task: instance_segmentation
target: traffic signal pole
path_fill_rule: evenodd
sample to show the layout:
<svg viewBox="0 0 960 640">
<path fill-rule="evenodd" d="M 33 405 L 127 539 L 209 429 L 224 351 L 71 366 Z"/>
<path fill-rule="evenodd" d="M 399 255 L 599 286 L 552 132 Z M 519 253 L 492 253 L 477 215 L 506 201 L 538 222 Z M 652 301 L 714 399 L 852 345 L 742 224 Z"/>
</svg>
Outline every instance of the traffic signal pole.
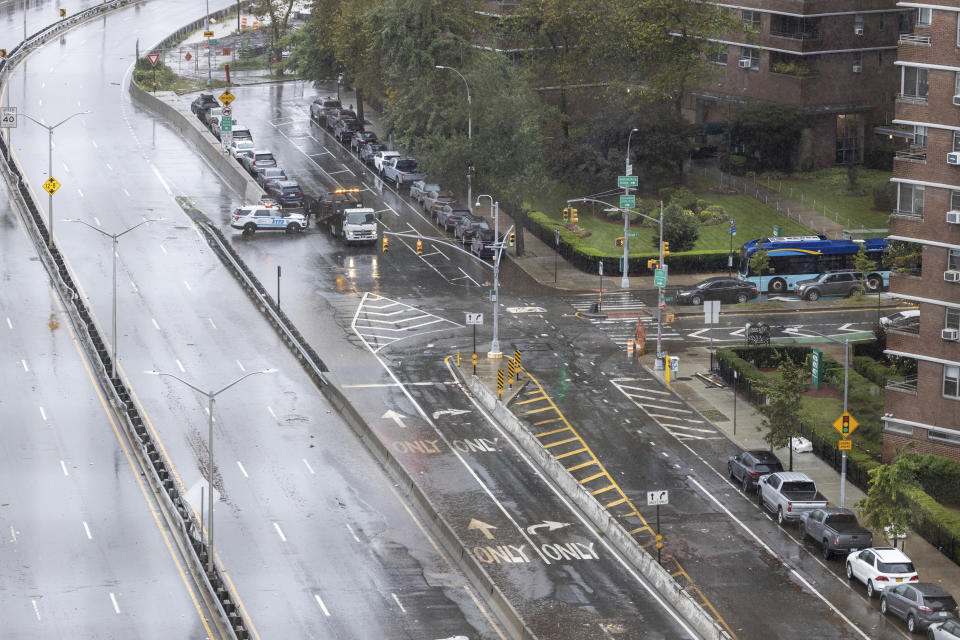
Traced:
<svg viewBox="0 0 960 640">
<path fill-rule="evenodd" d="M 849 370 L 849 339 L 844 339 L 845 351 L 844 384 L 843 412 L 846 416 L 848 409 L 848 392 Z M 845 448 L 842 452 L 841 476 L 840 499 L 840 508 L 844 508 L 845 502 L 846 469 L 847 465 L 847 452 Z"/>
<path fill-rule="evenodd" d="M 655 369 L 663 369 L 662 332 L 663 305 L 665 305 L 664 294 L 664 286 L 659 286 L 658 291 L 657 333 L 657 348 Z M 666 270 L 666 265 L 664 264 L 663 229 L 663 203 L 661 200 L 660 207 L 659 244 L 659 257 L 661 270 Z"/>
</svg>

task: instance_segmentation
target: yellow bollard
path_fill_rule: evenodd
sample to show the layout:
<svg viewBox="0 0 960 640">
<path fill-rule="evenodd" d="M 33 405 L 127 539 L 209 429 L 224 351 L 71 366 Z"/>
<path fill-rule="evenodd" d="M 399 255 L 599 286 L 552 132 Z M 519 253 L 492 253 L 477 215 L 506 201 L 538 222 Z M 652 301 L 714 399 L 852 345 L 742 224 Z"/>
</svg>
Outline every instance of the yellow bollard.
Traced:
<svg viewBox="0 0 960 640">
<path fill-rule="evenodd" d="M 665 380 L 668 385 L 671 381 L 671 374 L 670 361 L 671 359 L 669 355 L 665 355 Z"/>
</svg>

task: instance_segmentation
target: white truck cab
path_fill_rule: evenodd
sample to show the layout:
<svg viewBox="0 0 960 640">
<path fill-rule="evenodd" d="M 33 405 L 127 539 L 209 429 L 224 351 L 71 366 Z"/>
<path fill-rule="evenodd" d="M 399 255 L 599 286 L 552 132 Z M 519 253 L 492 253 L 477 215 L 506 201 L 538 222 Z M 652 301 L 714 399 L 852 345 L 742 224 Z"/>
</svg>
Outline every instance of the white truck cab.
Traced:
<svg viewBox="0 0 960 640">
<path fill-rule="evenodd" d="M 373 208 L 362 207 L 343 209 L 341 235 L 344 242 L 376 242 L 379 234 L 377 215 Z"/>
</svg>

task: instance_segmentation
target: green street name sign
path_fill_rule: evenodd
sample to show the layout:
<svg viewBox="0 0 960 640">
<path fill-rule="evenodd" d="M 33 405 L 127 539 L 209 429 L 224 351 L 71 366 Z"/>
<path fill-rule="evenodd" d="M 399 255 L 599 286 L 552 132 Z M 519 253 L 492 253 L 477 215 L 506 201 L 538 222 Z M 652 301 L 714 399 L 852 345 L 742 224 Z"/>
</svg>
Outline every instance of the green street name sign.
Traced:
<svg viewBox="0 0 960 640">
<path fill-rule="evenodd" d="M 618 176 L 617 184 L 618 188 L 638 187 L 638 176 Z"/>
<path fill-rule="evenodd" d="M 634 208 L 636 205 L 636 195 L 621 195 L 619 202 L 619 208 L 624 209 Z"/>
<path fill-rule="evenodd" d="M 666 284 L 666 272 L 662 269 L 656 269 L 654 275 L 654 286 L 659 287 L 664 287 Z"/>
<path fill-rule="evenodd" d="M 815 389 L 821 389 L 823 358 L 823 352 L 818 349 L 812 349 L 811 367 L 812 369 L 811 373 L 812 383 Z"/>
<path fill-rule="evenodd" d="M 637 232 L 628 232 L 628 237 L 633 238 L 634 238 L 638 237 L 639 233 Z"/>
<path fill-rule="evenodd" d="M 232 131 L 232 116 L 222 116 L 220 121 L 221 127 L 221 131 L 225 132 Z"/>
</svg>

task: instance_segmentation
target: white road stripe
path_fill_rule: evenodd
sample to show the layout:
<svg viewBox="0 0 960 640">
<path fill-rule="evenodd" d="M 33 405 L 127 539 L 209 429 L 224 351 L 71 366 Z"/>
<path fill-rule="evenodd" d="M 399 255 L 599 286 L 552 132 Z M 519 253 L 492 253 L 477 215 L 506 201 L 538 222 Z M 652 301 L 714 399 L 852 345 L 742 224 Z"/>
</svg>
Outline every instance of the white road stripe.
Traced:
<svg viewBox="0 0 960 640">
<path fill-rule="evenodd" d="M 208 318 L 208 321 L 214 329 L 218 329 L 217 328 L 212 318 Z"/>
<path fill-rule="evenodd" d="M 78 186 L 77 190 L 81 198 L 85 197 L 84 196 L 84 194 L 80 188 Z"/>
<path fill-rule="evenodd" d="M 287 542 L 287 540 L 280 527 L 278 523 L 273 521 L 273 525 L 279 536 L 283 542 Z"/>
<path fill-rule="evenodd" d="M 175 361 L 178 367 L 183 372 L 185 372 L 185 369 L 181 362 L 177 359 Z"/>
<path fill-rule="evenodd" d="M 160 330 L 159 324 L 157 322 L 154 318 L 151 318 L 151 320 L 153 324 L 157 330 Z"/>
<path fill-rule="evenodd" d="M 329 617 L 331 615 L 323 601 L 320 597 L 319 595 L 315 594 L 315 599 L 321 608 L 325 615 Z"/>
<path fill-rule="evenodd" d="M 279 420 L 273 410 L 270 406 L 266 406 L 268 411 L 274 419 L 279 421 Z"/>
<path fill-rule="evenodd" d="M 23 368 L 25 372 L 29 372 L 29 368 L 25 360 L 23 359 L 22 358 L 21 363 Z"/>
<path fill-rule="evenodd" d="M 310 473 L 310 474 L 315 475 L 315 473 L 313 469 L 309 463 L 306 459 L 302 459 L 303 462 L 307 468 Z"/>
<path fill-rule="evenodd" d="M 40 622 L 41 618 L 38 606 L 36 600 L 31 599 L 32 606 L 34 610 L 37 620 Z"/>
<path fill-rule="evenodd" d="M 47 421 L 47 417 L 43 406 L 40 406 L 39 409 L 43 420 L 46 421 Z"/>
<path fill-rule="evenodd" d="M 11 319 L 8 317 L 7 316 L 6 321 L 8 325 L 8 328 L 12 330 L 13 327 Z"/>
<path fill-rule="evenodd" d="M 102 226 L 101 222 L 96 215 L 93 219 L 97 225 L 98 226 Z"/>
<path fill-rule="evenodd" d="M 238 466 L 245 477 L 249 478 L 249 477 L 244 467 L 240 461 L 238 459 L 237 464 Z"/>
<path fill-rule="evenodd" d="M 168 253 L 163 244 L 159 244 L 160 248 L 165 255 L 168 255 Z"/>
<path fill-rule="evenodd" d="M 186 287 L 189 290 L 187 291 L 192 291 L 192 289 L 188 281 L 184 280 L 183 282 Z"/>
<path fill-rule="evenodd" d="M 356 542 L 361 542 L 360 540 L 349 523 L 345 523 L 347 528 L 352 536 Z"/>
<path fill-rule="evenodd" d="M 236 363 L 240 369 L 240 370 L 245 372 L 246 370 L 242 364 L 239 360 L 235 360 Z"/>
<path fill-rule="evenodd" d="M 399 599 L 397 595 L 395 593 L 391 593 L 392 596 L 396 603 L 403 613 L 407 612 L 406 611 Z"/>
<path fill-rule="evenodd" d="M 83 527 L 85 531 L 87 538 L 92 540 L 92 535 L 89 527 L 86 521 L 83 521 Z"/>
<path fill-rule="evenodd" d="M 65 476 L 69 476 L 64 460 L 60 460 L 60 464 L 63 472 Z"/>
<path fill-rule="evenodd" d="M 113 605 L 114 611 L 115 609 L 116 614 L 120 614 L 120 610 L 115 595 L 112 591 L 109 595 Z"/>
</svg>

